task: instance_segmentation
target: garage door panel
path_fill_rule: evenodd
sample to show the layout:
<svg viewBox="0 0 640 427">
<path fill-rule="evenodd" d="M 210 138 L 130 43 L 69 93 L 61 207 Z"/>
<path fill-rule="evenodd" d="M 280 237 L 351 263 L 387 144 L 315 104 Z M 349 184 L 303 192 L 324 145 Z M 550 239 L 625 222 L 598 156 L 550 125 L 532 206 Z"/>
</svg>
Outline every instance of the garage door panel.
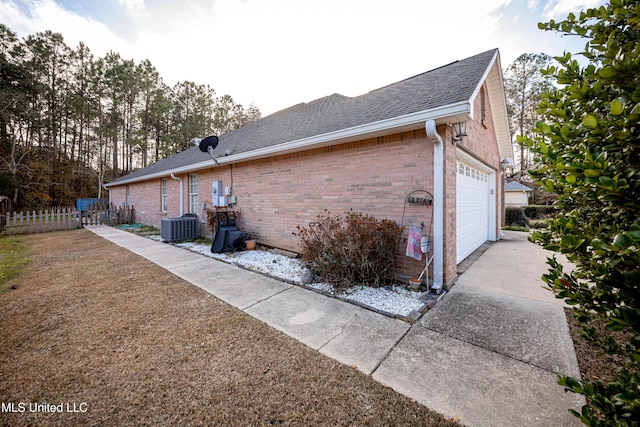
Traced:
<svg viewBox="0 0 640 427">
<path fill-rule="evenodd" d="M 462 162 L 458 162 L 458 169 L 456 191 L 456 202 L 457 262 L 460 262 L 488 239 L 489 221 L 489 190 L 488 175 Z"/>
</svg>

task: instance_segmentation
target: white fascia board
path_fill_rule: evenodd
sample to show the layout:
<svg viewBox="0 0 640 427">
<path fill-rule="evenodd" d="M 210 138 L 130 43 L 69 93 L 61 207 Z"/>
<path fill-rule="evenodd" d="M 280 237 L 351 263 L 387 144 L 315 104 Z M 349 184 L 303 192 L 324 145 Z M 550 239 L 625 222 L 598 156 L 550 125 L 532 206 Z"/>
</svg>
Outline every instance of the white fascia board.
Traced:
<svg viewBox="0 0 640 427">
<path fill-rule="evenodd" d="M 488 66 L 485 70 L 482 76 L 471 97 L 470 102 L 474 104 L 475 100 L 479 93 L 481 88 L 489 76 L 493 68 L 496 63 L 499 64 L 496 66 L 500 67 L 499 51 L 497 49 Z"/>
<path fill-rule="evenodd" d="M 426 120 L 435 120 L 438 124 L 451 123 L 459 121 L 455 116 L 463 116 L 470 118 L 472 110 L 470 101 L 464 101 L 432 109 L 392 118 L 310 137 L 274 145 L 244 152 L 216 158 L 218 165 L 212 159 L 168 170 L 120 181 L 114 185 L 122 185 L 170 176 L 172 174 L 181 174 L 237 162 L 250 160 L 336 144 L 348 140 L 353 140 L 360 136 L 379 133 L 397 128 L 418 124 L 422 127 Z M 111 187 L 110 183 L 103 186 L 106 188 Z"/>
<path fill-rule="evenodd" d="M 339 143 L 345 140 L 352 140 L 360 136 L 378 133 L 388 130 L 405 127 L 416 124 L 423 126 L 425 121 L 431 119 L 436 120 L 461 114 L 469 115 L 471 110 L 469 101 L 465 101 L 429 110 L 410 114 L 363 125 L 301 139 L 245 152 L 216 159 L 222 164 L 248 160 L 323 146 Z"/>
<path fill-rule="evenodd" d="M 488 94 L 491 107 L 494 112 L 493 116 L 495 121 L 498 118 L 502 120 L 494 122 L 497 134 L 499 151 L 502 158 L 513 158 L 513 153 L 508 114 L 506 102 L 506 93 L 504 87 L 504 79 L 499 52 L 497 50 L 491 63 L 471 99 L 474 100 L 482 85 L 486 80 L 488 88 Z M 489 78 L 493 72 L 492 80 Z"/>
<path fill-rule="evenodd" d="M 176 168 L 164 170 L 159 172 L 154 173 L 119 181 L 113 185 L 109 183 L 103 185 L 104 188 L 108 188 L 114 186 L 124 185 L 159 178 L 168 178 L 172 174 L 181 174 L 203 169 L 209 168 L 216 165 L 212 160 L 208 160 Z"/>
</svg>

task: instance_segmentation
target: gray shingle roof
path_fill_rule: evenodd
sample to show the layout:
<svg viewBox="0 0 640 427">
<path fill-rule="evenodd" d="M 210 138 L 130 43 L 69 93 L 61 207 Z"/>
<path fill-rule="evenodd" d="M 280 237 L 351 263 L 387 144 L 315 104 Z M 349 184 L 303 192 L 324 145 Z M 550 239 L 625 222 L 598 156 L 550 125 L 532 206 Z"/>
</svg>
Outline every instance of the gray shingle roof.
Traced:
<svg viewBox="0 0 640 427">
<path fill-rule="evenodd" d="M 215 150 L 216 157 L 223 155 L 227 149 L 233 150 L 235 154 L 272 146 L 380 121 L 470 100 L 498 50 L 494 49 L 426 72 L 353 98 L 335 94 L 318 99 L 308 103 L 301 103 L 272 114 L 238 129 L 220 136 L 218 146 Z M 108 185 L 180 168 L 209 160 L 209 155 L 200 151 L 196 146 L 113 181 Z"/>
<path fill-rule="evenodd" d="M 511 181 L 513 182 L 507 182 L 505 186 L 505 191 L 533 191 L 531 188 L 515 181 Z"/>
</svg>

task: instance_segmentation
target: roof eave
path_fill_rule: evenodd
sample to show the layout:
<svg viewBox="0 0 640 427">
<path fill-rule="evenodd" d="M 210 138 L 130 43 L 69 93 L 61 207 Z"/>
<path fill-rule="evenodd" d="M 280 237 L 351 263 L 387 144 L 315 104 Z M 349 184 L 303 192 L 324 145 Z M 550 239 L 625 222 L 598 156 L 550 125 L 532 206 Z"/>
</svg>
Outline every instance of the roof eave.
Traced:
<svg viewBox="0 0 640 427">
<path fill-rule="evenodd" d="M 204 161 L 179 167 L 165 170 L 128 179 L 122 179 L 117 181 L 104 184 L 103 187 L 108 188 L 123 185 L 159 178 L 168 177 L 172 174 L 177 174 L 186 173 L 211 167 L 217 165 L 211 160 Z"/>
<path fill-rule="evenodd" d="M 470 119 L 472 110 L 470 101 L 464 101 L 427 110 L 336 131 L 244 152 L 216 158 L 217 164 L 211 159 L 196 163 L 141 176 L 105 184 L 105 188 L 145 181 L 152 179 L 167 177 L 173 174 L 186 173 L 219 166 L 306 150 L 344 143 L 368 137 L 375 137 L 423 127 L 426 120 L 435 120 L 437 124 L 448 124 Z"/>
<path fill-rule="evenodd" d="M 495 83 L 490 88 L 489 93 L 491 105 L 498 105 L 497 123 L 495 123 L 498 142 L 498 146 L 501 157 L 508 159 L 513 163 L 513 157 L 514 157 L 506 99 L 506 94 L 504 88 L 504 83 L 499 53 L 497 51 L 496 56 L 496 61 L 493 66 L 493 73 L 495 77 Z"/>
<path fill-rule="evenodd" d="M 499 50 L 496 49 L 493 57 L 471 98 L 473 103 L 483 84 L 487 82 L 488 95 L 490 104 L 493 111 L 494 123 L 500 156 L 502 158 L 509 159 L 511 165 L 513 162 L 513 148 L 511 142 L 511 138 L 509 122 L 501 64 Z"/>
</svg>

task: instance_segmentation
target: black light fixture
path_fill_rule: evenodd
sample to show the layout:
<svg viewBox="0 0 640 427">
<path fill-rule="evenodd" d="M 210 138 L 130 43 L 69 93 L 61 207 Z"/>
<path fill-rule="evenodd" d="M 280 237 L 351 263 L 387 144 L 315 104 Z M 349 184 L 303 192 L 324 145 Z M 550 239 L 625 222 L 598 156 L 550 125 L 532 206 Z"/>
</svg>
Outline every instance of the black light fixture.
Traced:
<svg viewBox="0 0 640 427">
<path fill-rule="evenodd" d="M 455 135 L 452 139 L 452 143 L 455 144 L 458 142 L 462 141 L 463 138 L 467 136 L 467 126 L 468 122 L 466 121 L 461 121 L 463 122 L 454 123 L 453 126 L 454 131 Z"/>
</svg>

